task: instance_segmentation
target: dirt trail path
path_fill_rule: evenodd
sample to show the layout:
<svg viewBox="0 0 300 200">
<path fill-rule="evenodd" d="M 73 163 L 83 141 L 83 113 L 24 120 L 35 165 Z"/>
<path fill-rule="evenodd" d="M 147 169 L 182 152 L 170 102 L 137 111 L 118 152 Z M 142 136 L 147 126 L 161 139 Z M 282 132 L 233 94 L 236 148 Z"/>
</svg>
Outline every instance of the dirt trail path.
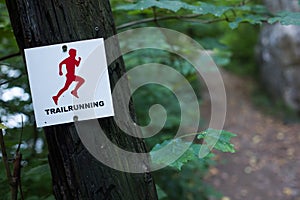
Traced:
<svg viewBox="0 0 300 200">
<path fill-rule="evenodd" d="M 254 83 L 251 79 L 238 77 L 227 72 L 222 72 L 227 94 L 227 115 L 224 130 L 234 132 L 239 136 L 232 140 L 237 149 L 237 153 L 233 154 L 229 154 L 218 153 L 218 165 L 210 170 L 210 175 L 207 180 L 219 191 L 226 196 L 223 200 L 300 200 L 300 124 L 284 125 L 282 121 L 264 113 L 253 105 L 251 101 L 251 88 Z M 209 106 L 209 101 L 204 101 L 202 112 L 205 118 L 209 115 L 207 109 Z"/>
</svg>

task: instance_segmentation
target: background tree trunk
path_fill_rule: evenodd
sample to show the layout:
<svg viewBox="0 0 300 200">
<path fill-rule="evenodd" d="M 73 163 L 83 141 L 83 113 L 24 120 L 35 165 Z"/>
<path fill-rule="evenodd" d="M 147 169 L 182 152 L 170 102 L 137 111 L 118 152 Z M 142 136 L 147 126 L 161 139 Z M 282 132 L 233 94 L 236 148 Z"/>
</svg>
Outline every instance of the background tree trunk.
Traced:
<svg viewBox="0 0 300 200">
<path fill-rule="evenodd" d="M 298 111 L 300 111 L 300 39 L 300 26 L 284 26 L 278 23 L 273 25 L 265 24 L 261 30 L 257 56 L 259 59 L 261 79 L 266 89 L 272 94 L 275 99 L 283 99 L 286 104 Z M 268 9 L 273 13 L 281 11 L 285 11 L 300 12 L 300 8 L 298 0 L 265 0 L 264 2 Z"/>
<path fill-rule="evenodd" d="M 53 186 L 54 194 L 57 199 L 123 199 L 127 200 L 144 199 L 157 199 L 155 187 L 154 183 L 149 173 L 141 174 L 134 174 L 126 173 L 114 170 L 102 164 L 93 157 L 82 144 L 78 136 L 74 123 L 54 126 L 44 128 L 49 150 L 49 159 L 53 180 Z M 12 26 L 20 49 L 60 43 L 95 38 L 99 37 L 108 38 L 116 33 L 110 6 L 108 0 L 71 0 L 67 1 L 59 0 L 49 0 L 45 1 L 29 0 L 7 0 L 6 2 L 10 15 Z M 115 124 L 113 118 L 106 118 L 98 120 L 109 138 L 124 149 L 136 152 L 146 152 L 145 146 L 142 140 L 128 136 L 119 129 Z M 109 66 L 109 73 L 112 89 L 120 77 L 124 72 L 124 66 L 122 58 L 118 59 Z M 112 49 L 106 47 L 107 58 L 115 52 L 116 48 Z M 128 87 L 124 86 L 124 93 L 129 92 Z M 134 115 L 132 109 L 131 110 L 132 117 Z"/>
</svg>

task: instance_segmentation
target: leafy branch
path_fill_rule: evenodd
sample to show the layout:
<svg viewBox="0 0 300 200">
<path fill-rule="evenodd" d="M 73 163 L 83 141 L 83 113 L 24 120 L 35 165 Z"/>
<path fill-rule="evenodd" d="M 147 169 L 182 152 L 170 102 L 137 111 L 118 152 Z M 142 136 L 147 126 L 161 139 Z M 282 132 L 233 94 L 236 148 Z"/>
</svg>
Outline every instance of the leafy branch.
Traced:
<svg viewBox="0 0 300 200">
<path fill-rule="evenodd" d="M 203 24 L 208 24 L 225 21 L 230 22 L 234 20 L 230 20 L 228 17 L 212 19 L 208 20 L 201 19 L 197 18 L 202 15 L 196 14 L 188 14 L 186 15 L 175 15 L 158 17 L 156 16 L 139 20 L 133 21 L 117 26 L 117 30 L 120 30 L 131 27 L 141 24 L 146 23 L 153 22 L 155 23 L 159 21 L 174 20 L 178 20 L 190 22 L 197 22 Z"/>
<path fill-rule="evenodd" d="M 178 15 L 167 16 L 157 17 L 157 16 L 149 18 L 138 20 L 122 24 L 123 25 L 117 26 L 118 31 L 119 30 L 124 29 L 130 27 L 145 23 L 153 22 L 158 21 L 170 20 L 175 19 L 185 19 L 194 18 L 200 16 L 199 14 L 189 14 L 191 15 L 186 15 L 182 16 Z"/>
<path fill-rule="evenodd" d="M 166 1 L 148 0 L 141 0 L 134 4 L 127 4 L 121 5 L 116 8 L 117 10 L 132 11 L 137 11 L 141 12 L 144 10 L 149 9 L 156 10 L 153 13 L 153 17 L 134 21 L 123 24 L 117 27 L 118 30 L 134 26 L 145 23 L 161 21 L 174 19 L 187 21 L 198 22 L 203 24 L 207 24 L 216 22 L 227 21 L 229 24 L 230 28 L 234 29 L 238 27 L 240 23 L 260 24 L 264 23 L 268 23 L 272 24 L 277 22 L 286 25 L 300 25 L 300 14 L 293 12 L 280 12 L 275 14 L 271 14 L 264 6 L 260 5 L 250 5 L 251 0 L 244 0 L 238 4 L 230 6 L 226 5 L 216 5 L 204 2 L 200 2 L 196 5 L 189 4 L 179 0 L 175 1 L 165 0 Z M 183 11 L 192 12 L 192 14 L 180 15 L 161 16 L 157 16 L 157 9 L 166 10 L 177 14 L 179 10 Z M 201 19 L 200 16 L 205 16 L 206 20 Z"/>
<path fill-rule="evenodd" d="M 200 133 L 195 133 L 187 134 L 172 140 L 166 140 L 162 143 L 154 146 L 150 153 L 153 163 L 160 164 L 164 164 L 179 170 L 186 164 L 191 161 L 202 159 L 212 158 L 214 156 L 212 153 L 208 153 L 206 157 L 200 158 L 201 149 L 204 150 L 210 151 L 209 144 L 214 143 L 213 148 L 222 152 L 227 152 L 234 153 L 235 151 L 234 145 L 230 142 L 231 138 L 237 136 L 234 134 L 226 131 L 220 130 L 209 129 Z M 203 141 L 199 143 L 195 142 L 190 144 L 183 139 L 185 137 L 190 137 L 192 136 L 197 136 L 197 140 L 198 139 Z M 169 159 L 175 152 L 184 152 L 177 160 L 170 164 Z M 163 155 L 157 151 L 164 148 L 168 146 L 165 152 L 170 156 L 166 156 L 164 153 Z M 186 147 L 188 146 L 190 147 L 187 150 Z"/>
</svg>

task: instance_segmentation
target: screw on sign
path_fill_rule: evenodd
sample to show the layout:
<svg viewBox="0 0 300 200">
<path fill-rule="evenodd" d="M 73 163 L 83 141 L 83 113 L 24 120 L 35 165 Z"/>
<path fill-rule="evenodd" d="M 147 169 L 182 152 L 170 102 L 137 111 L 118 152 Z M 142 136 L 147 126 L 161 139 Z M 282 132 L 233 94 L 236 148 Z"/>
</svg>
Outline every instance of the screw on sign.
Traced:
<svg viewBox="0 0 300 200">
<path fill-rule="evenodd" d="M 81 57 L 78 57 L 78 61 L 76 58 L 76 53 L 77 53 L 76 49 L 70 49 L 69 52 L 69 57 L 68 57 L 59 63 L 59 75 L 62 76 L 63 74 L 62 70 L 62 66 L 65 65 L 66 67 L 67 72 L 66 77 L 67 78 L 64 87 L 61 89 L 60 89 L 56 96 L 53 96 L 52 98 L 55 104 L 57 105 L 59 98 L 67 89 L 68 91 L 68 89 L 72 82 L 77 82 L 77 84 L 74 90 L 71 91 L 71 94 L 76 97 L 79 98 L 78 93 L 78 89 L 82 86 L 85 81 L 82 77 L 78 76 L 75 75 L 75 66 L 77 67 L 79 66 L 81 61 Z"/>
</svg>

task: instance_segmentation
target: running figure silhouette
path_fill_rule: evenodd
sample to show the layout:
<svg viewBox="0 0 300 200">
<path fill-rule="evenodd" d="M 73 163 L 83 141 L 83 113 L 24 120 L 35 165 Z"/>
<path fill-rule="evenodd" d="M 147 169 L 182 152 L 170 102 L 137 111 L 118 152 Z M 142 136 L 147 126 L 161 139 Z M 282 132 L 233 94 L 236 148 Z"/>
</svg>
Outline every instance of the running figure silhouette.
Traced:
<svg viewBox="0 0 300 200">
<path fill-rule="evenodd" d="M 78 57 L 78 60 L 76 60 L 76 49 L 70 49 L 69 52 L 69 57 L 68 57 L 59 63 L 59 75 L 61 76 L 63 75 L 62 68 L 63 65 L 66 65 L 66 71 L 67 69 L 66 77 L 66 81 L 64 87 L 58 92 L 56 96 L 53 96 L 52 98 L 55 104 L 57 105 L 59 98 L 67 89 L 68 91 L 68 89 L 72 82 L 77 82 L 77 84 L 74 90 L 71 91 L 71 94 L 76 97 L 79 98 L 77 91 L 82 86 L 85 81 L 82 77 L 78 76 L 75 75 L 75 66 L 78 67 L 81 61 L 81 57 Z"/>
</svg>

